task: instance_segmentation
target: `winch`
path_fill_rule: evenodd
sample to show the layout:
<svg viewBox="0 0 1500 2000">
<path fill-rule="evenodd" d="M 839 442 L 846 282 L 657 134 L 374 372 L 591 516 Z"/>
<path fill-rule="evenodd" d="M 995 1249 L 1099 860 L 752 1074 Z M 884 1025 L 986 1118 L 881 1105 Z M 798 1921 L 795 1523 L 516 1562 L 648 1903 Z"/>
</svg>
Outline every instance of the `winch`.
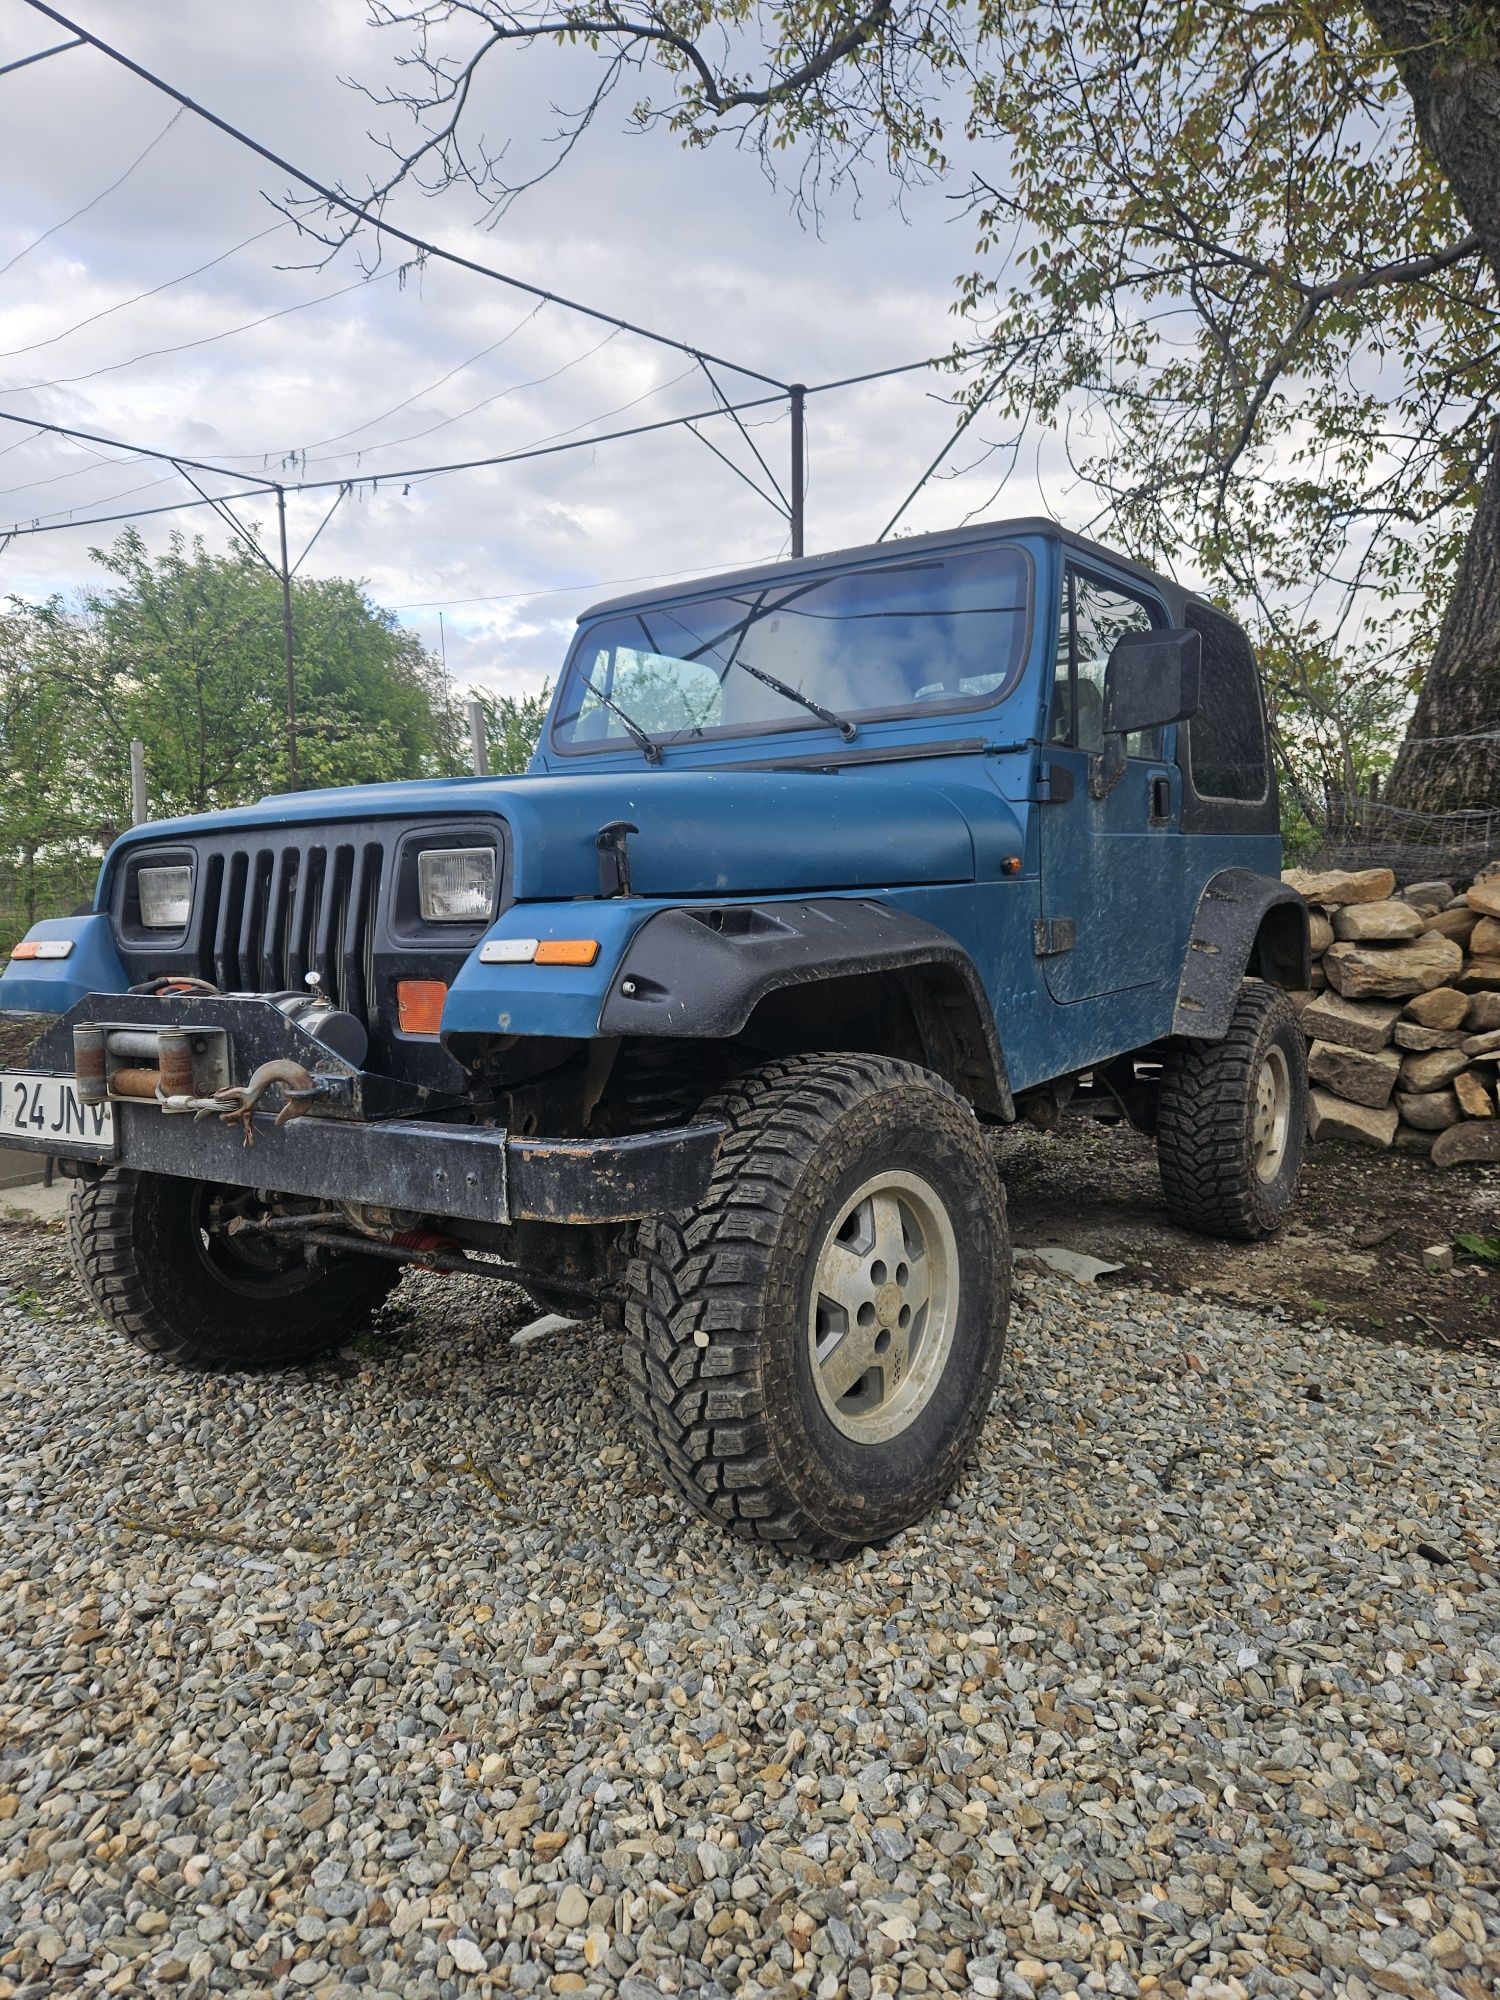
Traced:
<svg viewBox="0 0 1500 2000">
<path fill-rule="evenodd" d="M 345 1090 L 345 1075 L 319 1075 L 287 1055 L 262 1061 L 244 1085 L 232 1083 L 228 1033 L 220 1026 L 189 1024 L 155 1027 L 80 1023 L 73 1028 L 74 1070 L 80 1099 L 87 1104 L 125 1098 L 154 1103 L 165 1113 L 217 1116 L 242 1123 L 246 1144 L 253 1143 L 253 1114 L 262 1097 L 275 1087 L 285 1099 L 276 1123 L 283 1124 L 307 1111 L 316 1098 L 341 1096 Z M 222 994 L 209 981 L 171 974 L 130 989 L 149 998 L 251 1000 L 271 1006 L 345 1065 L 358 1069 L 368 1049 L 368 1034 L 359 1019 L 329 1001 L 316 972 L 307 974 L 306 988 L 262 994 Z"/>
<path fill-rule="evenodd" d="M 335 1005 L 322 990 L 320 975 L 316 971 L 306 974 L 306 991 L 293 989 L 256 996 L 266 999 L 306 1032 L 355 1067 L 361 1066 L 368 1051 L 369 1037 L 365 1026 L 357 1017 Z M 227 998 L 248 997 L 230 994 Z"/>
</svg>

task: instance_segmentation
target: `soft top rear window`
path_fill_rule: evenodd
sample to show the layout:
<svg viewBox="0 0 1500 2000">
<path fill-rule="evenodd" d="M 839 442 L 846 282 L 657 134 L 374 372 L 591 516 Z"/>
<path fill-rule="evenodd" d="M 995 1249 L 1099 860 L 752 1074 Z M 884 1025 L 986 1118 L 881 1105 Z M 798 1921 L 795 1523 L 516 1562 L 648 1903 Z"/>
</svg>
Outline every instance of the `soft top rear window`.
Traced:
<svg viewBox="0 0 1500 2000">
<path fill-rule="evenodd" d="M 653 605 L 600 620 L 581 631 L 568 662 L 551 735 L 558 748 L 574 753 L 631 745 L 630 723 L 659 744 L 798 727 L 830 727 L 809 704 L 849 722 L 985 706 L 1009 693 L 1020 673 L 1028 633 L 1031 566 L 1022 549 L 1002 546 L 833 574 L 756 583 L 719 596 Z"/>
<path fill-rule="evenodd" d="M 1186 614 L 1188 625 L 1202 634 L 1202 693 L 1200 710 L 1193 716 L 1187 730 L 1192 784 L 1200 798 L 1257 803 L 1266 796 L 1268 781 L 1267 743 L 1260 681 L 1249 640 L 1241 628 L 1230 619 L 1204 605 L 1189 603 Z"/>
</svg>

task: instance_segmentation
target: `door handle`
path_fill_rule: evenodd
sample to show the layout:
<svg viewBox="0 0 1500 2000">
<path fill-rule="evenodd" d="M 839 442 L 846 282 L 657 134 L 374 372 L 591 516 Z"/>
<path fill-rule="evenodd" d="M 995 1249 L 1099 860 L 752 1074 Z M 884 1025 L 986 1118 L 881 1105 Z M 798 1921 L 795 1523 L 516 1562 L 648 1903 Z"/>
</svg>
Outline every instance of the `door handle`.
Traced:
<svg viewBox="0 0 1500 2000">
<path fill-rule="evenodd" d="M 1153 823 L 1165 823 L 1170 820 L 1172 811 L 1172 791 L 1170 777 L 1159 774 L 1150 779 L 1150 816 Z"/>
</svg>

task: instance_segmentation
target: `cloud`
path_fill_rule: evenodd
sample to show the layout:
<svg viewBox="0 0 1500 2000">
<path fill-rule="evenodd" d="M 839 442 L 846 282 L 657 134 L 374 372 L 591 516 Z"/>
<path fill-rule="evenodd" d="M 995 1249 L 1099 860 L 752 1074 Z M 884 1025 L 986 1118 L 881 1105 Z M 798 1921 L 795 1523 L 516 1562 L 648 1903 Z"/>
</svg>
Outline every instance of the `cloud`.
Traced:
<svg viewBox="0 0 1500 2000">
<path fill-rule="evenodd" d="M 198 267 L 273 224 L 285 177 L 186 115 L 119 189 L 0 277 L 0 351 L 48 343 L 0 362 L 0 408 L 173 449 L 255 475 L 357 480 L 306 559 L 310 574 L 354 574 L 435 646 L 442 633 L 452 677 L 510 689 L 534 685 L 557 668 L 573 618 L 594 595 L 633 581 L 729 567 L 783 550 L 786 524 L 701 444 L 681 431 L 464 473 L 369 485 L 380 472 L 520 449 L 571 431 L 605 430 L 710 406 L 714 396 L 691 359 L 609 330 L 479 278 L 438 266 L 361 285 L 354 252 L 313 270 L 314 250 L 283 229 L 133 306 L 108 308 Z M 960 330 L 948 307 L 970 240 L 941 189 L 917 194 L 898 215 L 880 188 L 828 214 L 821 236 L 803 230 L 752 161 L 726 145 L 687 155 L 666 135 L 622 132 L 623 105 L 493 231 L 476 227 L 473 197 L 402 198 L 400 219 L 444 244 L 781 378 L 814 382 L 945 350 Z M 88 25 L 311 170 L 352 183 L 382 164 L 369 135 L 385 118 L 339 80 L 387 78 L 398 44 L 368 28 L 358 0 L 313 7 L 275 0 L 244 9 L 90 0 Z M 107 186 L 165 124 L 170 104 L 93 51 L 76 51 L 1 81 L 0 166 L 9 197 L 0 220 L 0 263 Z M 827 549 L 871 540 L 954 426 L 944 381 L 918 375 L 810 401 L 809 546 Z M 168 466 L 128 462 L 0 424 L 0 520 L 160 506 L 185 491 Z M 512 135 L 517 158 L 543 158 L 552 101 L 578 101 L 583 55 L 541 50 L 494 71 L 483 109 L 489 133 Z M 14 541 L 0 557 L 0 589 L 39 598 L 89 577 L 88 548 L 117 530 L 75 528 Z M 1004 459 L 929 486 L 904 526 L 949 526 L 986 500 Z M 782 411 L 747 412 L 755 442 L 782 483 L 789 439 Z M 206 511 L 142 518 L 142 532 L 158 547 L 176 525 L 221 544 L 225 531 Z M 999 511 L 1035 512 L 1047 484 L 1023 461 Z M 41 45 L 24 9 L 0 22 L 0 61 Z M 310 537 L 333 497 L 308 493 L 289 504 L 294 540 Z M 722 418 L 704 431 L 763 484 L 766 476 Z M 952 458 L 960 468 L 981 456 L 982 423 Z M 725 371 L 721 383 L 737 399 L 764 388 Z M 243 506 L 265 524 L 274 510 L 261 499 Z"/>
</svg>

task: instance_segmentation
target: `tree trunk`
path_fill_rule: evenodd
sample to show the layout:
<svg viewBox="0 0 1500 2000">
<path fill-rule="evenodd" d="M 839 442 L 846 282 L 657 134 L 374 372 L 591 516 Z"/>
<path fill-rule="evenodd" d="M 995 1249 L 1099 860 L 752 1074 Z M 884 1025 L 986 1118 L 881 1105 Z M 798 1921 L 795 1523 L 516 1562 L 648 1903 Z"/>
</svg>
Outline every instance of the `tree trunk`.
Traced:
<svg viewBox="0 0 1500 2000">
<path fill-rule="evenodd" d="M 1388 800 L 1409 810 L 1436 812 L 1500 807 L 1500 451 L 1492 437 L 1489 464 L 1432 660 L 1388 789 Z M 1492 273 L 1500 286 L 1500 47 L 1492 16 L 1469 0 L 1363 0 L 1364 9 L 1380 34 L 1413 101 L 1419 132 L 1481 244 Z"/>
<path fill-rule="evenodd" d="M 1500 452 L 1492 451 L 1480 499 L 1459 564 L 1436 646 L 1387 791 L 1388 802 L 1411 811 L 1436 813 L 1484 809 L 1500 811 Z"/>
</svg>

